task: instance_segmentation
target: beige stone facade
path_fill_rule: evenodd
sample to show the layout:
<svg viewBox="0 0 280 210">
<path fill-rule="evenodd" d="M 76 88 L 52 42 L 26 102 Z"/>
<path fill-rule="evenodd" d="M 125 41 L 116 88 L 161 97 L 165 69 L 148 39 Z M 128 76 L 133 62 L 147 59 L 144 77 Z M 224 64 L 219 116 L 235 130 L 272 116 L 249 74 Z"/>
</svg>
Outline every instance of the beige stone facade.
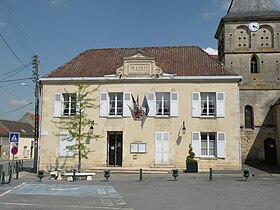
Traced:
<svg viewBox="0 0 280 210">
<path fill-rule="evenodd" d="M 58 134 L 64 132 L 56 127 L 54 120 L 68 120 L 70 117 L 54 114 L 55 100 L 55 95 L 66 93 L 76 93 L 77 89 L 74 82 L 79 80 L 82 84 L 90 84 L 91 89 L 98 87 L 98 91 L 89 97 L 98 98 L 99 109 L 84 110 L 94 122 L 94 133 L 101 134 L 102 138 L 90 140 L 87 145 L 90 149 L 89 159 L 82 159 L 82 170 L 98 167 L 118 166 L 127 167 L 173 167 L 185 169 L 185 159 L 188 154 L 189 144 L 192 144 L 200 170 L 205 170 L 211 167 L 215 170 L 230 169 L 240 169 L 241 165 L 240 153 L 239 118 L 239 84 L 241 80 L 241 76 L 199 76 L 195 77 L 181 76 L 174 74 L 166 74 L 164 69 L 157 67 L 155 58 L 142 56 L 138 54 L 124 59 L 123 66 L 115 70 L 115 74 L 100 77 L 72 78 L 42 78 L 42 115 L 40 145 L 39 151 L 40 155 L 40 169 L 48 170 L 51 164 L 60 167 L 70 167 L 77 164 L 77 158 L 63 154 L 63 145 Z M 128 111 L 127 106 L 133 110 L 134 105 L 132 97 L 137 100 L 142 109 L 146 112 L 145 99 L 149 108 L 149 113 L 136 121 L 132 114 Z M 209 104 L 208 108 L 203 108 L 201 104 Z M 120 106 L 116 105 L 119 97 L 123 97 L 119 102 Z M 186 127 L 186 134 L 182 132 L 182 127 Z M 120 113 L 112 106 L 120 108 Z M 210 113 L 202 114 L 207 109 Z"/>
</svg>

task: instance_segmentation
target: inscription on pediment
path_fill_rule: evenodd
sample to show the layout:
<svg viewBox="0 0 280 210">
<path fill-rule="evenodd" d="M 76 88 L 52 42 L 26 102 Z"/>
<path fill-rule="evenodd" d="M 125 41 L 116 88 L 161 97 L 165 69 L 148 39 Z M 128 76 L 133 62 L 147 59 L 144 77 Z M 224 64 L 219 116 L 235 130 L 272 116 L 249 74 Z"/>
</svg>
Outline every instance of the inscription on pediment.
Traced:
<svg viewBox="0 0 280 210">
<path fill-rule="evenodd" d="M 161 69 L 157 65 L 156 67 L 155 58 L 142 55 L 141 53 L 138 53 L 134 55 L 129 57 L 124 57 L 123 60 L 123 66 L 118 69 L 117 69 L 116 73 L 118 76 L 127 77 L 149 77 L 158 76 L 162 74 L 163 73 Z"/>
</svg>

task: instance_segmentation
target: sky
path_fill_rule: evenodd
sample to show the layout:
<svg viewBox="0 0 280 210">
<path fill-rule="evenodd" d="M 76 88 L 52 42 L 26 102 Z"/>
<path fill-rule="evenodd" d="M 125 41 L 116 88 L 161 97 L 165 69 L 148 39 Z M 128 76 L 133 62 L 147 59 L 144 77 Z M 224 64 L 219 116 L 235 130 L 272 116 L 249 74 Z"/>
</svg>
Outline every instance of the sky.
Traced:
<svg viewBox="0 0 280 210">
<path fill-rule="evenodd" d="M 39 55 L 39 76 L 41 77 L 69 61 L 84 51 L 89 49 L 143 47 L 148 46 L 198 46 L 212 53 L 216 53 L 217 45 L 214 35 L 221 18 L 226 15 L 231 0 L 0 0 L 0 119 L 18 120 L 27 112 L 34 113 L 34 83 L 32 79 L 33 75 L 32 56 Z M 280 0 L 273 0 L 275 6 L 280 9 Z"/>
</svg>

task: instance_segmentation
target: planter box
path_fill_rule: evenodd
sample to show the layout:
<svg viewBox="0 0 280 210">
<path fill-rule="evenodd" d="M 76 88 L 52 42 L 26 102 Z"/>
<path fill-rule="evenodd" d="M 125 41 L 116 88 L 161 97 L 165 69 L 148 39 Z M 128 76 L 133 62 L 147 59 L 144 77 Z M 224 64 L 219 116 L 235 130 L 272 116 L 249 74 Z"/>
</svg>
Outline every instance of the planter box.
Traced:
<svg viewBox="0 0 280 210">
<path fill-rule="evenodd" d="M 186 173 L 197 173 L 198 171 L 198 162 L 186 162 Z"/>
</svg>

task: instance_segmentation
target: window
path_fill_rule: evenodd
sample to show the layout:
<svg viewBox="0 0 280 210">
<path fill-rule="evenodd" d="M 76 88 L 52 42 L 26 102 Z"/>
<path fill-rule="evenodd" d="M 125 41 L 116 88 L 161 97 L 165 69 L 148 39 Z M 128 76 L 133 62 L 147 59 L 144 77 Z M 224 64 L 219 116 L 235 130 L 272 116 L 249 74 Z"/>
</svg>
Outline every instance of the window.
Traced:
<svg viewBox="0 0 280 210">
<path fill-rule="evenodd" d="M 76 114 L 76 94 L 74 94 L 64 93 L 63 96 L 63 115 L 66 116 L 72 116 Z"/>
<path fill-rule="evenodd" d="M 192 146 L 196 157 L 209 157 L 226 158 L 226 133 L 222 132 L 193 132 L 192 135 Z"/>
<path fill-rule="evenodd" d="M 113 115 L 117 116 L 118 115 L 122 115 L 123 113 L 123 93 L 109 93 L 109 115 Z"/>
<path fill-rule="evenodd" d="M 116 93 L 101 92 L 100 95 L 100 117 L 116 116 L 131 117 L 131 110 L 133 109 L 131 93 L 130 92 Z"/>
<path fill-rule="evenodd" d="M 212 92 L 193 92 L 192 95 L 192 116 L 195 117 L 225 117 L 225 94 L 222 92 L 210 93 Z"/>
<path fill-rule="evenodd" d="M 170 114 L 170 93 L 156 93 L 156 115 L 163 115 L 161 116 L 165 115 L 169 116 Z"/>
<path fill-rule="evenodd" d="M 246 106 L 245 107 L 245 128 L 250 129 L 254 129 L 254 123 L 253 110 L 252 106 L 248 105 Z"/>
<path fill-rule="evenodd" d="M 204 116 L 215 116 L 215 108 L 216 94 L 214 93 L 201 93 L 201 115 Z"/>
<path fill-rule="evenodd" d="M 216 137 L 215 133 L 201 133 L 201 155 L 204 156 L 216 156 Z"/>
<path fill-rule="evenodd" d="M 258 60 L 256 56 L 253 56 L 251 59 L 251 73 L 259 73 Z"/>
</svg>

